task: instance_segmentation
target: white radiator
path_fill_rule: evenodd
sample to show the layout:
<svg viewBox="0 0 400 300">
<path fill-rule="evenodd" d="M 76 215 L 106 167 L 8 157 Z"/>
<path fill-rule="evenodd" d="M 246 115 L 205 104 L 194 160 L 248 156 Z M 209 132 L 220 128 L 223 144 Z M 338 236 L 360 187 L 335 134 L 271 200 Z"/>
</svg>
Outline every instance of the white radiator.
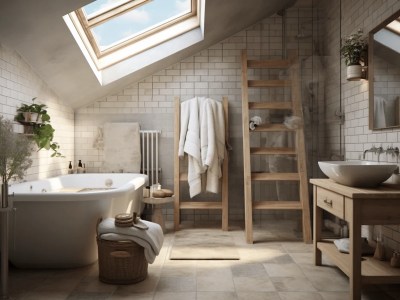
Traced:
<svg viewBox="0 0 400 300">
<path fill-rule="evenodd" d="M 158 159 L 159 153 L 159 137 L 162 131 L 158 130 L 140 130 L 141 148 L 142 158 L 141 169 L 141 173 L 148 175 L 149 183 L 150 186 L 159 183 L 159 175 L 161 172 L 161 168 L 159 168 L 159 163 Z"/>
</svg>

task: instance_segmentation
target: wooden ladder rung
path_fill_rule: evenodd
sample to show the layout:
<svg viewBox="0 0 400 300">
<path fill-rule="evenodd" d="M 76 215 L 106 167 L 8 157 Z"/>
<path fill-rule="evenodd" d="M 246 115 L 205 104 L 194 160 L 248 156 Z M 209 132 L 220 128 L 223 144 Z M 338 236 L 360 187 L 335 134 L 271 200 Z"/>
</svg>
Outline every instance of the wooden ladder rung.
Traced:
<svg viewBox="0 0 400 300">
<path fill-rule="evenodd" d="M 300 177 L 298 173 L 272 173 L 256 172 L 252 172 L 251 175 L 251 180 L 256 181 L 296 181 L 300 180 Z"/>
<path fill-rule="evenodd" d="M 248 87 L 287 87 L 291 86 L 291 80 L 248 80 Z"/>
<path fill-rule="evenodd" d="M 179 207 L 181 209 L 222 209 L 222 203 L 220 202 L 203 202 L 183 201 L 181 200 Z"/>
<path fill-rule="evenodd" d="M 292 103 L 290 102 L 249 102 L 249 109 L 271 109 L 284 110 L 288 110 L 292 109 Z"/>
<path fill-rule="evenodd" d="M 285 131 L 294 131 L 294 129 L 290 129 L 288 128 L 283 124 L 263 124 L 258 126 L 252 131 L 259 132 L 268 132 Z"/>
<path fill-rule="evenodd" d="M 301 202 L 299 201 L 254 201 L 253 204 L 253 209 L 258 209 L 263 210 L 261 209 L 282 210 L 300 210 L 302 209 Z"/>
<path fill-rule="evenodd" d="M 290 67 L 291 63 L 291 61 L 286 59 L 284 60 L 248 60 L 247 63 L 247 67 L 250 68 L 256 69 L 257 68 L 286 68 Z"/>
<path fill-rule="evenodd" d="M 281 147 L 251 147 L 250 149 L 250 153 L 254 155 L 297 155 L 296 150 L 295 148 Z"/>
</svg>

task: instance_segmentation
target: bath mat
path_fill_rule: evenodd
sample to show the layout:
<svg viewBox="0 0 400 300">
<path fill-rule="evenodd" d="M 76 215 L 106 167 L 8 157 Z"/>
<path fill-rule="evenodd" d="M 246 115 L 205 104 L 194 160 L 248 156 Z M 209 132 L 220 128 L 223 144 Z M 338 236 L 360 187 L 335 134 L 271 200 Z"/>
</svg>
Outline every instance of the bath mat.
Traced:
<svg viewBox="0 0 400 300">
<path fill-rule="evenodd" d="M 175 236 L 170 254 L 170 259 L 173 260 L 239 260 L 240 258 L 239 254 L 235 246 L 234 240 L 232 238 L 229 233 L 225 232 L 220 229 L 185 229 L 175 233 Z"/>
</svg>

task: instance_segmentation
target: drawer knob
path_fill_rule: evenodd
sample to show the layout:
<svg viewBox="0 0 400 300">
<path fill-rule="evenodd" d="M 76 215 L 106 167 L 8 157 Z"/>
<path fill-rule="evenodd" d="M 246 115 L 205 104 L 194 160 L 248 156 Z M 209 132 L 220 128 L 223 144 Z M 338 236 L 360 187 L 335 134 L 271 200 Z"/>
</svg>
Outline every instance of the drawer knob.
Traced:
<svg viewBox="0 0 400 300">
<path fill-rule="evenodd" d="M 324 199 L 323 202 L 327 205 L 331 207 L 332 207 L 333 203 L 332 204 L 332 200 Z"/>
</svg>

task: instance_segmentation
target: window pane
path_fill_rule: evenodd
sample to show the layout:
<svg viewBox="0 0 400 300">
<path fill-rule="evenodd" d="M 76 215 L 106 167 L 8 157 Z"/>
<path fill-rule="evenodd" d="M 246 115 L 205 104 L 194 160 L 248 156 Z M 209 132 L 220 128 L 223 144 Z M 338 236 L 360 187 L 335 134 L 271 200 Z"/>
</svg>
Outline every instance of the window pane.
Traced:
<svg viewBox="0 0 400 300">
<path fill-rule="evenodd" d="M 147 3 L 107 21 L 93 28 L 92 27 L 92 32 L 101 51 L 106 49 L 112 46 L 134 37 L 167 22 L 191 12 L 191 0 L 152 0 Z"/>
<path fill-rule="evenodd" d="M 102 12 L 107 11 L 119 5 L 130 1 L 124 0 L 97 0 L 83 7 L 82 8 L 86 15 L 87 19 L 89 19 L 97 15 Z"/>
</svg>

